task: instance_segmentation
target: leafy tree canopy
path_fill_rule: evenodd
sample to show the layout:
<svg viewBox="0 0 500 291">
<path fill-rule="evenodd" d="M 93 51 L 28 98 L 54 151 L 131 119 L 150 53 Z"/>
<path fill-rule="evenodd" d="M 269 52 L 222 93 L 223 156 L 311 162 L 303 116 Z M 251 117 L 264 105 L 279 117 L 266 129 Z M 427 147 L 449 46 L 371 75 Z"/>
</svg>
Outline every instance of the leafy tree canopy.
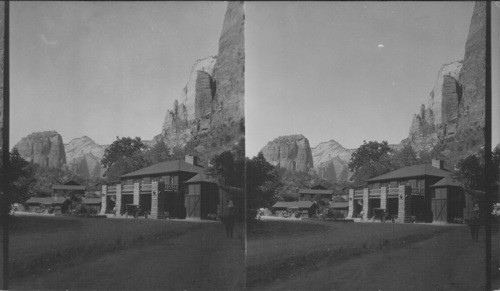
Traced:
<svg viewBox="0 0 500 291">
<path fill-rule="evenodd" d="M 138 152 L 145 148 L 145 146 L 142 141 L 140 137 L 136 137 L 133 139 L 129 137 L 122 137 L 121 140 L 118 136 L 117 139 L 105 150 L 103 158 L 101 162 L 102 165 L 108 168 L 112 166 L 115 162 L 119 160 L 127 157 L 131 157 Z"/>
<path fill-rule="evenodd" d="M 103 158 L 101 162 L 107 169 L 105 173 L 105 179 L 108 183 L 117 182 L 120 176 L 126 173 L 134 171 L 149 165 L 149 162 L 142 150 L 146 148 L 139 136 L 133 139 L 129 137 L 122 137 L 121 139 L 117 137 L 117 138 L 105 151 Z M 159 147 L 157 151 L 162 151 Z M 158 159 L 158 156 L 154 157 Z"/>
<path fill-rule="evenodd" d="M 167 144 L 162 140 L 160 140 L 151 147 L 147 149 L 144 153 L 146 159 L 149 164 L 154 164 L 170 160 L 172 159 L 172 155 L 170 154 L 170 150 Z"/>
<path fill-rule="evenodd" d="M 8 176 L 9 181 L 10 203 L 21 203 L 26 201 L 36 190 L 35 167 L 30 163 L 24 160 L 19 154 L 18 150 L 15 147 L 9 155 L 9 160 L 10 166 Z M 3 175 L 3 169 L 4 171 L 3 164 L 0 170 L 0 175 L 4 176 Z"/>
<path fill-rule="evenodd" d="M 384 141 L 381 143 L 374 141 L 369 141 L 368 144 L 365 140 L 363 144 L 357 149 L 356 149 L 352 155 L 348 166 L 351 171 L 357 171 L 366 164 L 372 162 L 379 162 L 382 157 L 387 155 L 391 152 L 391 148 L 388 145 L 387 141 Z"/>
</svg>

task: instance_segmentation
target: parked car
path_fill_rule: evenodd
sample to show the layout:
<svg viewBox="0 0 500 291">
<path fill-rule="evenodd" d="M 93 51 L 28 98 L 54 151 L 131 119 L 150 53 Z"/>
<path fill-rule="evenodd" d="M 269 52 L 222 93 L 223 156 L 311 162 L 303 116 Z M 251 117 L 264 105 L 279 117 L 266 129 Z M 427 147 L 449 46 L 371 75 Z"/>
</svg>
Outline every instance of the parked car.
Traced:
<svg viewBox="0 0 500 291">
<path fill-rule="evenodd" d="M 146 219 L 148 214 L 148 213 L 141 208 L 140 205 L 131 204 L 127 204 L 126 207 L 126 216 L 131 215 L 135 217 L 133 218 L 137 218 L 140 216 L 145 216 Z"/>
</svg>

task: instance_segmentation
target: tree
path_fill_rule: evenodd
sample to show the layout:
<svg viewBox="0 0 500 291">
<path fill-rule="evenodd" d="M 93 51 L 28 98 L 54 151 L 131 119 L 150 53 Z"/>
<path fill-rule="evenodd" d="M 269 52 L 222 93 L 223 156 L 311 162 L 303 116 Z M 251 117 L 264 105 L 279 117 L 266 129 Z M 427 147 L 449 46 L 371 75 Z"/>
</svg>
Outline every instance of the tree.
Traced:
<svg viewBox="0 0 500 291">
<path fill-rule="evenodd" d="M 391 159 L 392 161 L 393 168 L 396 169 L 414 165 L 421 163 L 419 159 L 417 158 L 417 154 L 413 148 L 409 145 L 405 145 L 401 150 L 394 152 L 394 153 Z"/>
<path fill-rule="evenodd" d="M 245 182 L 245 162 L 240 158 L 234 154 L 230 151 L 225 151 L 220 154 L 215 156 L 211 161 L 213 174 L 217 177 L 219 184 L 229 186 L 244 188 Z"/>
<path fill-rule="evenodd" d="M 136 153 L 140 151 L 146 147 L 142 142 L 140 137 L 135 137 L 135 139 L 128 137 L 122 137 L 121 140 L 118 136 L 117 139 L 106 149 L 102 160 L 101 161 L 102 165 L 108 168 L 112 166 L 115 162 L 123 158 L 128 157 L 132 157 Z"/>
<path fill-rule="evenodd" d="M 172 149 L 172 153 L 171 158 L 175 160 L 178 159 L 184 159 L 185 153 L 185 151 L 183 147 L 179 146 L 174 146 Z"/>
<path fill-rule="evenodd" d="M 170 153 L 170 150 L 167 144 L 162 140 L 160 140 L 153 146 L 147 149 L 145 153 L 146 159 L 149 164 L 154 164 L 170 160 L 172 157 Z"/>
<path fill-rule="evenodd" d="M 34 194 L 36 187 L 35 171 L 35 167 L 20 156 L 18 151 L 15 147 L 9 155 L 9 162 L 10 164 L 8 176 L 9 182 L 9 188 L 11 195 L 10 203 L 20 203 L 25 202 L 28 198 Z M 3 167 L 2 165 L 0 174 L 3 175 Z"/>
<path fill-rule="evenodd" d="M 142 150 L 146 148 L 139 137 L 134 138 L 126 137 L 121 138 L 117 138 L 105 151 L 104 156 L 101 162 L 107 169 L 104 175 L 105 179 L 108 183 L 113 183 L 118 181 L 121 175 L 134 171 L 144 167 L 148 165 L 148 161 Z"/>
<path fill-rule="evenodd" d="M 473 154 L 459 161 L 457 165 L 457 169 L 455 172 L 455 177 L 459 179 L 463 183 L 466 188 L 476 190 L 485 190 L 485 177 L 484 160 Z"/>
<path fill-rule="evenodd" d="M 355 172 L 353 176 L 355 186 L 356 185 L 363 184 L 368 179 L 389 172 L 394 168 L 389 155 L 392 151 L 386 140 L 381 143 L 374 141 L 368 142 L 364 141 L 363 145 L 356 149 L 352 155 L 348 166 L 350 170 Z"/>
<path fill-rule="evenodd" d="M 384 156 L 388 155 L 392 151 L 388 144 L 386 140 L 381 143 L 374 141 L 367 142 L 365 140 L 363 144 L 357 149 L 356 149 L 352 155 L 348 166 L 351 171 L 357 171 L 366 164 L 372 162 L 378 162 Z"/>
<path fill-rule="evenodd" d="M 251 159 L 246 158 L 246 183 L 245 187 L 247 202 L 247 221 L 252 222 L 256 215 L 258 208 L 271 206 L 275 199 L 275 190 L 278 185 L 278 174 L 277 169 L 266 161 L 261 151 L 257 156 Z"/>
</svg>

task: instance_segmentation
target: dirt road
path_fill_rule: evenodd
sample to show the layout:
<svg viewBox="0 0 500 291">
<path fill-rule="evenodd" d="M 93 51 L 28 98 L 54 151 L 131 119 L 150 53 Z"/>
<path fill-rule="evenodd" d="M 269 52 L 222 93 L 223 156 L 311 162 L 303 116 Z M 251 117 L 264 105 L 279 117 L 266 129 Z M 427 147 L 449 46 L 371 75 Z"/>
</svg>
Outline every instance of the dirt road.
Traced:
<svg viewBox="0 0 500 291">
<path fill-rule="evenodd" d="M 263 288 L 275 290 L 413 290 L 484 290 L 484 238 L 479 242 L 472 242 L 467 227 L 455 227 L 451 230 L 427 240 L 415 243 L 407 247 L 373 253 L 352 258 L 332 265 L 328 267 L 309 271 L 293 279 L 284 281 L 276 281 Z"/>
<path fill-rule="evenodd" d="M 153 245 L 140 246 L 109 254 L 100 257 L 69 268 L 60 269 L 55 272 L 35 277 L 24 278 L 11 284 L 12 289 L 17 290 L 35 289 L 50 290 L 165 290 L 198 290 L 202 289 L 223 290 L 229 290 L 242 289 L 245 283 L 245 259 L 244 240 L 241 236 L 243 226 L 239 224 L 240 239 L 237 234 L 232 240 L 225 237 L 222 223 L 204 223 L 202 227 L 192 231 L 185 235 L 163 241 Z"/>
</svg>

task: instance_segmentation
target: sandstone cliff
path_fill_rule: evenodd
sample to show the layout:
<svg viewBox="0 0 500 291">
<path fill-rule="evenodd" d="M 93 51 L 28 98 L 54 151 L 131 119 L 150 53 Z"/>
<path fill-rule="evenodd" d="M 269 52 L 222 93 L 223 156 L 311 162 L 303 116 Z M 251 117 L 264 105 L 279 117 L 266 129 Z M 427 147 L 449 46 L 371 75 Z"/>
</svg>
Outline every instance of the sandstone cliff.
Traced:
<svg viewBox="0 0 500 291">
<path fill-rule="evenodd" d="M 192 153 L 200 156 L 201 160 L 209 160 L 202 155 L 211 155 L 223 148 L 218 142 L 212 141 L 204 142 L 205 137 L 212 137 L 223 131 L 226 145 L 233 145 L 244 135 L 244 17 L 243 2 L 229 2 L 227 7 L 221 35 L 219 42 L 218 56 L 201 59 L 195 62 L 180 100 L 175 101 L 173 107 L 167 111 L 162 128 L 162 133 L 154 138 L 155 142 L 162 139 L 170 148 L 177 146 L 185 147 L 189 141 L 195 140 L 196 145 L 189 146 L 196 152 Z M 227 130 L 228 126 L 237 130 Z M 200 148 L 199 144 L 204 144 Z"/>
<path fill-rule="evenodd" d="M 46 167 L 55 167 L 59 168 L 64 164 L 66 164 L 66 157 L 64 144 L 61 136 L 55 131 L 46 131 L 44 132 L 39 132 L 33 133 L 21 139 L 14 147 L 18 150 L 21 157 L 30 162 Z"/>
<path fill-rule="evenodd" d="M 457 81 L 462 65 L 462 61 L 456 61 L 442 66 L 438 73 L 437 79 L 435 85 L 428 98 L 427 106 L 421 104 L 420 112 L 414 115 L 410 129 L 409 138 L 402 143 L 408 143 L 414 147 L 417 151 L 425 150 L 430 151 L 440 140 L 447 136 L 456 134 L 458 119 L 458 109 L 461 97 L 461 84 Z"/>
<path fill-rule="evenodd" d="M 450 160 L 453 164 L 461 154 L 475 152 L 484 142 L 484 136 L 475 133 L 483 131 L 485 118 L 484 112 L 485 102 L 485 64 L 486 22 L 485 13 L 486 3 L 480 1 L 475 4 L 465 48 L 465 53 L 463 61 L 455 62 L 443 66 L 439 72 L 436 84 L 430 94 L 427 106 L 422 105 L 419 112 L 413 118 L 408 138 L 402 141 L 402 144 L 409 144 L 418 151 L 430 151 L 437 148 L 440 152 L 444 152 L 446 157 L 456 156 Z"/>
<path fill-rule="evenodd" d="M 485 72 L 486 65 L 485 61 L 486 49 L 486 8 L 487 2 L 481 1 L 477 1 L 475 5 L 469 29 L 469 32 L 465 47 L 465 53 L 463 66 L 460 72 L 459 81 L 462 87 L 463 93 L 459 108 L 459 113 L 458 130 L 463 131 L 475 127 L 484 127 L 485 113 Z"/>
<path fill-rule="evenodd" d="M 103 157 L 106 146 L 96 144 L 93 140 L 86 136 L 82 136 L 84 137 L 72 139 L 68 144 L 65 144 L 66 154 L 66 159 L 68 167 L 75 174 L 84 178 L 95 178 L 100 177 L 104 174 L 105 168 L 100 164 Z"/>
<path fill-rule="evenodd" d="M 279 137 L 269 143 L 261 150 L 266 160 L 271 164 L 277 167 L 286 169 L 290 171 L 307 172 L 313 167 L 313 161 L 312 154 L 308 139 L 301 135 L 292 135 L 288 136 Z"/>
<path fill-rule="evenodd" d="M 217 114 L 217 122 L 231 120 L 238 121 L 244 118 L 244 66 L 245 62 L 244 43 L 244 13 L 243 2 L 233 2 L 229 1 L 219 42 L 219 48 L 216 65 L 214 71 L 217 87 L 215 99 L 220 110 Z"/>
<path fill-rule="evenodd" d="M 343 182 L 347 181 L 350 175 L 348 168 L 349 161 L 354 150 L 345 148 L 333 139 L 329 141 L 320 143 L 316 147 L 312 148 L 312 153 L 314 168 L 319 177 L 327 181 L 335 183 L 336 182 Z"/>
</svg>

